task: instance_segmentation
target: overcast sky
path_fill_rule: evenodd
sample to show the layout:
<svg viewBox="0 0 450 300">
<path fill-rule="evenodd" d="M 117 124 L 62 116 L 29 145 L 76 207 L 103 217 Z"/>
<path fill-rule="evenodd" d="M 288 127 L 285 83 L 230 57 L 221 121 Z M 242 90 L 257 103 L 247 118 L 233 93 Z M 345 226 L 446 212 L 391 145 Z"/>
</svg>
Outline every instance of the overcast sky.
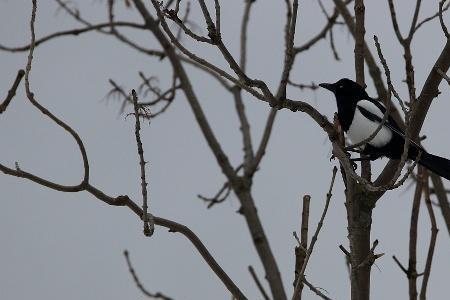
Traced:
<svg viewBox="0 0 450 300">
<path fill-rule="evenodd" d="M 86 193 L 63 193 L 50 190 L 31 182 L 1 174 L 0 179 L 2 208 L 0 212 L 0 299 L 142 299 L 128 272 L 122 253 L 127 248 L 141 280 L 150 291 L 160 291 L 176 299 L 230 299 L 229 293 L 185 238 L 158 227 L 153 238 L 143 237 L 141 222 L 125 208 L 109 207 Z M 140 185 L 133 119 L 119 115 L 120 102 L 104 98 L 110 89 L 107 79 L 112 78 L 128 91 L 139 85 L 138 71 L 159 77 L 163 88 L 171 81 L 169 64 L 138 53 L 110 37 L 95 32 L 74 37 L 63 37 L 36 48 L 31 76 L 31 85 L 38 101 L 73 127 L 84 141 L 90 162 L 92 184 L 112 196 L 126 194 L 139 202 Z M 264 274 L 243 218 L 238 214 L 239 204 L 234 194 L 222 205 L 207 210 L 196 194 L 213 195 L 225 180 L 199 129 L 185 98 L 180 93 L 166 114 L 143 126 L 142 136 L 148 165 L 150 208 L 155 215 L 181 222 L 195 231 L 217 260 L 251 300 L 261 298 L 247 270 L 247 265 L 253 265 L 262 279 Z M 281 111 L 278 116 L 267 153 L 255 178 L 253 192 L 261 219 L 279 264 L 288 296 L 292 291 L 295 241 L 291 232 L 298 230 L 302 195 L 312 195 L 310 223 L 314 227 L 321 213 L 334 161 L 329 161 L 331 146 L 323 131 L 304 114 Z M 78 148 L 70 136 L 46 118 L 27 102 L 22 84 L 8 109 L 0 118 L 0 161 L 11 167 L 17 161 L 21 168 L 62 184 L 78 184 L 82 177 L 82 163 Z M 372 299 L 405 299 L 407 295 L 407 279 L 390 257 L 395 254 L 406 266 L 408 258 L 409 223 L 413 190 L 405 186 L 386 194 L 374 210 L 372 238 L 380 241 L 377 251 L 386 253 L 372 270 Z M 338 177 L 329 212 L 306 273 L 312 283 L 326 290 L 332 299 L 349 299 L 349 281 L 343 255 L 337 245 L 348 245 L 342 179 Z M 284 1 L 259 0 L 254 6 L 249 31 L 248 75 L 264 80 L 274 89 L 279 81 L 283 57 Z M 217 83 L 201 72 L 188 68 L 195 90 L 224 149 L 235 166 L 241 162 L 241 137 L 232 99 Z M 325 39 L 297 59 L 292 76 L 294 82 L 333 82 L 343 77 L 353 78 L 353 40 L 344 26 L 335 29 L 336 46 L 342 60 L 336 63 Z M 395 38 L 385 1 L 366 1 L 366 39 L 373 50 L 372 35 L 378 34 L 395 83 L 402 96 L 407 98 L 402 50 Z M 0 0 L 0 43 L 12 46 L 23 45 L 29 41 L 30 1 Z M 412 45 L 418 92 L 444 45 L 444 39 L 438 21 L 433 21 L 419 30 Z M 449 106 L 449 87 L 442 82 L 440 89 L 443 93 L 434 101 L 422 132 L 428 136 L 425 145 L 432 153 L 450 157 L 450 141 L 447 128 Z M 439 208 L 434 207 L 440 229 L 428 291 L 430 299 L 441 299 L 448 294 L 449 256 L 450 242 Z M 58 11 L 54 1 L 39 1 L 36 26 L 37 36 L 80 26 L 67 15 Z M 297 46 L 316 33 L 326 21 L 315 0 L 300 1 L 296 40 Z M 222 1 L 223 38 L 233 54 L 237 55 L 243 1 Z M 25 67 L 27 53 L 12 54 L 0 52 L 0 100 L 7 93 L 18 69 Z M 332 94 L 319 89 L 316 93 L 289 89 L 289 98 L 305 100 L 331 119 L 336 108 Z M 268 110 L 268 105 L 244 94 L 255 143 L 259 141 Z M 424 208 L 420 215 L 418 250 L 418 272 L 423 270 L 430 233 L 428 216 Z M 78 1 L 82 15 L 93 22 L 106 21 L 106 1 Z M 226 68 L 226 64 L 215 48 L 197 45 L 186 38 L 184 43 L 197 53 Z M 414 1 L 397 1 L 397 12 L 403 34 L 408 29 Z M 135 9 L 127 10 L 119 0 L 116 18 L 142 21 Z M 156 44 L 151 35 L 125 31 L 141 44 L 151 48 Z M 437 11 L 436 1 L 424 1 L 419 20 Z M 192 6 L 192 20 L 204 27 L 197 5 Z M 368 81 L 368 95 L 376 96 L 372 83 Z M 380 170 L 387 160 L 374 162 L 375 170 Z M 315 299 L 315 295 L 305 290 L 305 299 Z M 324 1 L 331 14 L 331 1 Z"/>
</svg>

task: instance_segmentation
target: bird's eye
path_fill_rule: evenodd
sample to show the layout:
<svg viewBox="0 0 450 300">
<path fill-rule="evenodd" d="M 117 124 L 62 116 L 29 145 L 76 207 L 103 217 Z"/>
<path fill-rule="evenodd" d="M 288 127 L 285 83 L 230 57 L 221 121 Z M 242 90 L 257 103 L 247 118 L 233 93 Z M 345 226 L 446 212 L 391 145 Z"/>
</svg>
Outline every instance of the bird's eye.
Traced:
<svg viewBox="0 0 450 300">
<path fill-rule="evenodd" d="M 339 85 L 338 87 L 339 89 L 343 89 L 343 85 Z"/>
</svg>

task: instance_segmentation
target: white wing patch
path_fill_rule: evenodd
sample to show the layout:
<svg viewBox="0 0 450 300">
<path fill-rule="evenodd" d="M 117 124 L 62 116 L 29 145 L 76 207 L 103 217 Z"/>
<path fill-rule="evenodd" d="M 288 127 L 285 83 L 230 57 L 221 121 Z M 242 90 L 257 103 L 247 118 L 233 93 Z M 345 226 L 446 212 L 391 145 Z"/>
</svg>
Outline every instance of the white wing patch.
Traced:
<svg viewBox="0 0 450 300">
<path fill-rule="evenodd" d="M 366 118 L 361 112 L 358 107 L 361 107 L 372 113 L 382 119 L 384 115 L 376 105 L 369 101 L 365 100 L 360 100 L 357 104 L 354 115 L 352 124 L 347 132 L 348 136 L 354 145 L 366 139 L 372 135 L 377 129 L 380 123 L 372 121 Z M 384 125 L 383 126 L 374 138 L 367 143 L 375 147 L 380 147 L 384 146 L 391 140 L 392 136 L 392 131 Z"/>
</svg>

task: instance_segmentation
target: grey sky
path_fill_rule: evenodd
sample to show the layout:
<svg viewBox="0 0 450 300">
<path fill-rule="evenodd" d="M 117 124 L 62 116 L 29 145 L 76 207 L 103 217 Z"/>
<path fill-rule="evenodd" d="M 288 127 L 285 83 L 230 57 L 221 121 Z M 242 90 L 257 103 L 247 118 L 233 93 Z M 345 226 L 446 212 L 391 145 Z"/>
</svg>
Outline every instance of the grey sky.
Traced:
<svg viewBox="0 0 450 300">
<path fill-rule="evenodd" d="M 0 213 L 0 299 L 142 299 L 127 270 L 122 251 L 128 249 L 137 272 L 149 290 L 163 292 L 176 299 L 229 299 L 229 293 L 189 243 L 180 235 L 158 228 L 152 239 L 143 236 L 141 222 L 125 208 L 109 207 L 86 193 L 67 194 L 53 191 L 21 179 L 0 175 L 2 206 Z M 90 33 L 76 37 L 64 37 L 37 48 L 31 75 L 31 85 L 38 101 L 77 130 L 86 146 L 90 162 L 92 183 L 110 195 L 127 194 L 139 202 L 140 186 L 133 120 L 118 116 L 119 102 L 105 100 L 111 77 L 129 90 L 139 83 L 138 71 L 160 76 L 162 86 L 167 85 L 171 75 L 167 62 L 160 63 L 98 33 Z M 226 271 L 251 299 L 260 299 L 259 294 L 247 270 L 249 263 L 255 267 L 260 277 L 264 275 L 242 217 L 234 212 L 240 207 L 234 195 L 221 205 L 208 211 L 196 194 L 212 195 L 225 181 L 196 124 L 192 113 L 181 93 L 167 113 L 143 127 L 143 139 L 148 166 L 150 206 L 153 213 L 185 224 L 195 231 Z M 292 292 L 295 241 L 291 232 L 299 229 L 300 198 L 306 193 L 312 196 L 311 225 L 315 226 L 321 213 L 334 162 L 329 162 L 331 147 L 322 130 L 304 114 L 281 111 L 278 116 L 267 154 L 255 178 L 254 193 L 260 215 L 280 267 L 288 294 Z M 0 118 L 0 161 L 12 167 L 16 160 L 23 169 L 64 184 L 77 184 L 82 175 L 81 157 L 72 138 L 27 103 L 22 86 L 7 111 Z M 395 254 L 407 265 L 409 223 L 412 193 L 406 186 L 387 194 L 374 209 L 372 238 L 380 241 L 378 251 L 387 253 L 372 271 L 372 299 L 399 299 L 407 296 L 407 280 L 390 257 Z M 311 282 L 325 289 L 333 299 L 349 299 L 349 282 L 343 255 L 337 245 L 348 244 L 342 180 L 338 178 L 329 212 L 306 273 Z M 254 6 L 249 31 L 248 73 L 275 86 L 279 80 L 283 49 L 284 1 L 259 0 Z M 235 166 L 241 160 L 241 138 L 232 100 L 217 83 L 201 72 L 189 68 L 195 88 L 214 130 Z M 291 79 L 302 83 L 334 81 L 342 77 L 353 77 L 353 41 L 345 27 L 335 29 L 336 44 L 342 61 L 334 62 L 328 41 L 323 41 L 297 59 Z M 406 97 L 402 53 L 391 27 L 387 4 L 383 1 L 366 1 L 367 42 L 372 46 L 371 37 L 377 33 L 399 92 Z M 4 1 L 0 2 L 0 40 L 3 45 L 23 45 L 29 41 L 29 20 L 31 1 Z M 424 145 L 435 154 L 450 157 L 450 140 L 446 129 L 449 107 L 449 87 L 442 83 L 442 93 L 432 105 L 422 133 L 429 136 Z M 420 29 L 413 44 L 413 51 L 417 85 L 419 90 L 445 42 L 438 23 L 434 21 Z M 448 289 L 442 278 L 448 278 L 450 242 L 439 209 L 435 208 L 440 230 L 429 286 L 429 299 L 442 299 Z M 36 27 L 37 37 L 56 31 L 80 26 L 64 13 L 55 14 L 57 6 L 53 1 L 39 1 Z M 314 0 L 301 1 L 296 40 L 299 45 L 316 33 L 326 21 Z M 222 1 L 223 37 L 234 54 L 238 52 L 239 26 L 244 1 Z M 27 53 L 11 54 L 0 52 L 0 100 L 6 94 L 19 68 L 24 68 Z M 328 92 L 320 90 L 315 93 L 293 89 L 289 91 L 290 98 L 306 100 L 330 118 L 336 109 L 334 100 Z M 269 106 L 244 94 L 255 142 L 259 140 Z M 430 233 L 428 216 L 423 209 L 420 218 L 418 271 L 423 269 Z M 82 14 L 93 22 L 106 20 L 105 1 L 78 1 Z M 198 53 L 225 67 L 216 49 L 191 43 L 186 37 L 185 44 Z M 397 9 L 403 33 L 409 25 L 413 1 L 401 1 Z M 119 3 L 116 18 L 141 20 L 134 10 L 127 10 Z M 424 1 L 420 19 L 432 14 L 438 9 L 434 1 Z M 130 34 L 143 45 L 156 45 L 150 34 Z M 192 19 L 204 25 L 193 4 Z M 314 295 L 305 289 L 305 299 L 315 299 Z M 378 170 L 385 164 L 384 160 L 374 163 Z M 369 81 L 369 95 L 376 95 Z"/>
</svg>

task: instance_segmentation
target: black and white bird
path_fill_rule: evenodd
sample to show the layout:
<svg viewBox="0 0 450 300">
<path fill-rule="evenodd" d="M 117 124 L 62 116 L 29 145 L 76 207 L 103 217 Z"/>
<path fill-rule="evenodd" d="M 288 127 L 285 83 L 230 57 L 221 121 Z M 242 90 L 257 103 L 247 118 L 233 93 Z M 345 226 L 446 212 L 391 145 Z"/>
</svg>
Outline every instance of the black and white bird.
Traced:
<svg viewBox="0 0 450 300">
<path fill-rule="evenodd" d="M 344 131 L 353 144 L 357 144 L 369 138 L 378 128 L 383 119 L 386 109 L 380 102 L 368 96 L 364 88 L 355 82 L 347 78 L 343 78 L 335 83 L 323 83 L 318 85 L 333 92 L 336 98 L 338 113 L 338 119 Z M 388 116 L 383 125 L 376 135 L 363 146 L 362 153 L 368 155 L 368 159 L 373 160 L 384 156 L 393 159 L 400 159 L 403 152 L 405 140 L 405 135 L 403 130 L 398 125 L 391 116 Z M 411 140 L 408 151 L 408 159 L 412 160 L 416 160 L 420 151 L 421 153 L 418 163 L 433 172 L 449 180 L 450 180 L 450 160 L 426 152 L 421 146 Z"/>
</svg>

